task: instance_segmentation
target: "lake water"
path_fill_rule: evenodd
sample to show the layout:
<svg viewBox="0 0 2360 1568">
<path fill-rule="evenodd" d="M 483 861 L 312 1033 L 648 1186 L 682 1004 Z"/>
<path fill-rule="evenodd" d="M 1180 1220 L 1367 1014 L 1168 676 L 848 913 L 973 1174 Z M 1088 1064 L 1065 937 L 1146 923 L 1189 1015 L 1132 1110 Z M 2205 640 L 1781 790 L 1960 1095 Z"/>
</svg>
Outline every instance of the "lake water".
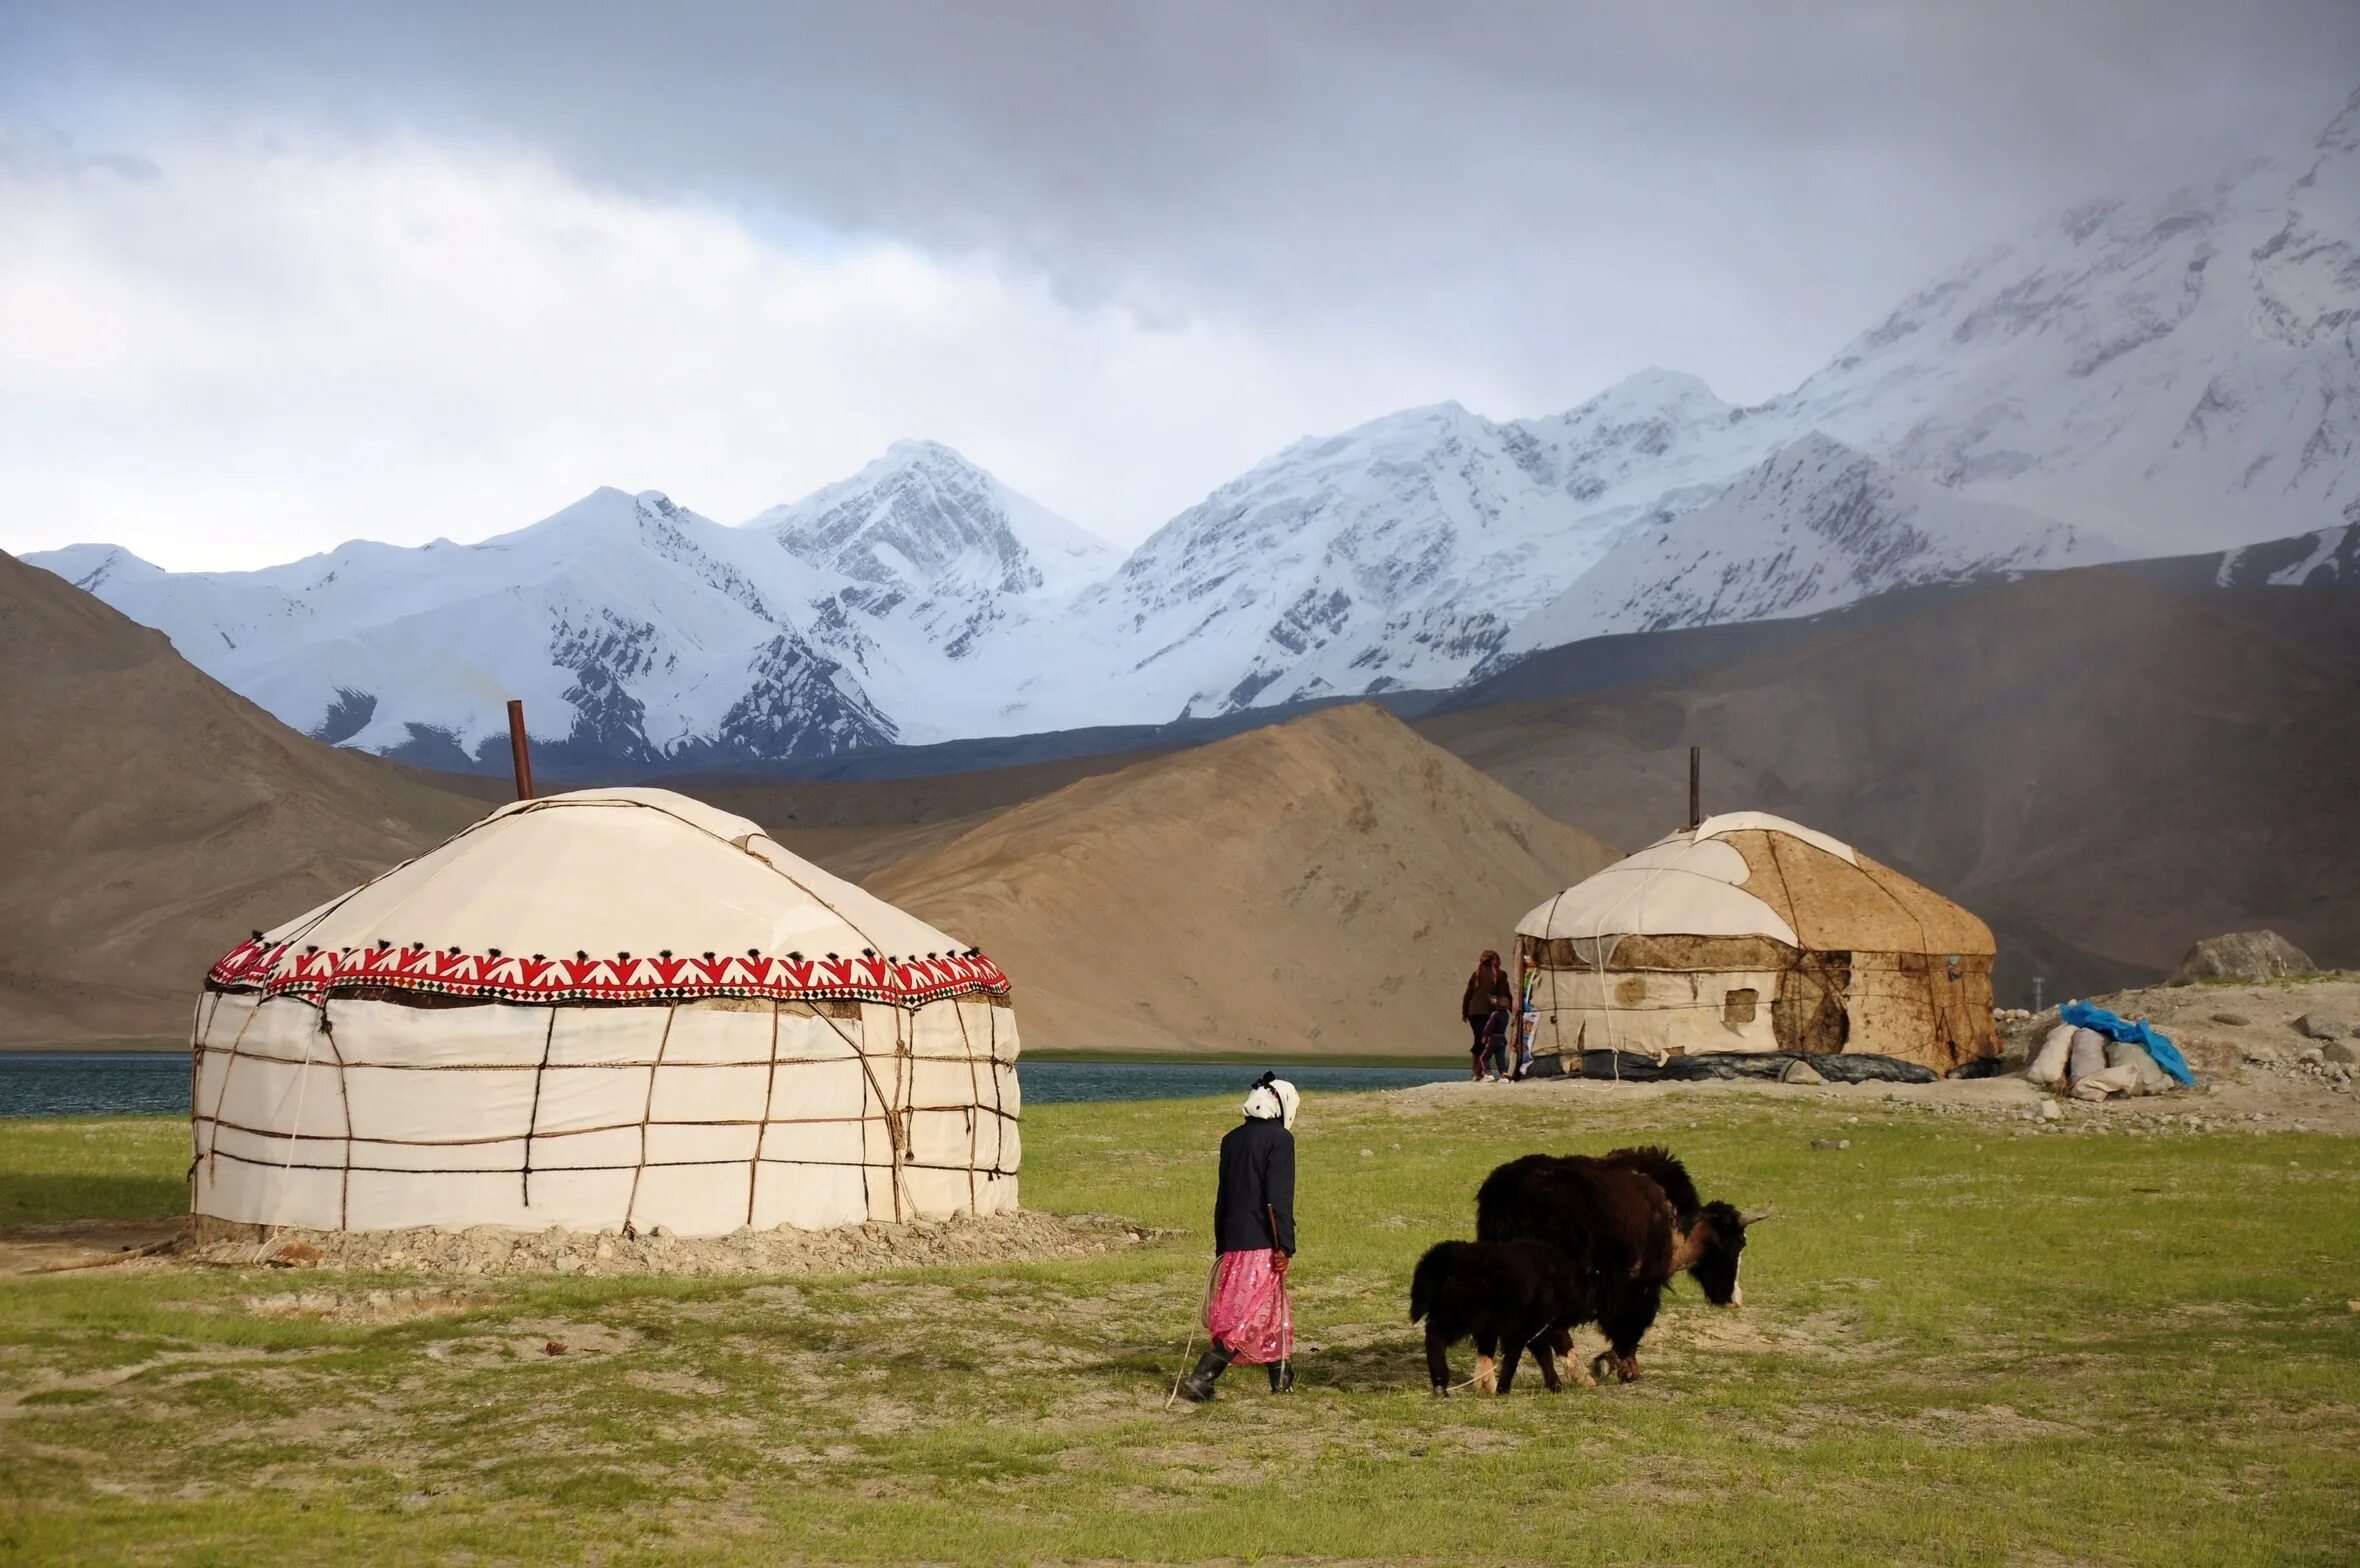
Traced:
<svg viewBox="0 0 2360 1568">
<path fill-rule="evenodd" d="M 179 1053 L 0 1052 L 0 1117 L 164 1113 L 185 1115 L 189 1107 L 189 1058 Z M 1259 1071 L 1243 1065 L 1145 1062 L 1099 1063 L 1040 1060 L 1021 1063 L 1023 1099 L 1030 1105 L 1194 1097 L 1242 1096 Z M 1295 1067 L 1283 1074 L 1306 1095 L 1390 1088 L 1452 1080 L 1464 1075 L 1460 1069 L 1416 1067 Z"/>
</svg>

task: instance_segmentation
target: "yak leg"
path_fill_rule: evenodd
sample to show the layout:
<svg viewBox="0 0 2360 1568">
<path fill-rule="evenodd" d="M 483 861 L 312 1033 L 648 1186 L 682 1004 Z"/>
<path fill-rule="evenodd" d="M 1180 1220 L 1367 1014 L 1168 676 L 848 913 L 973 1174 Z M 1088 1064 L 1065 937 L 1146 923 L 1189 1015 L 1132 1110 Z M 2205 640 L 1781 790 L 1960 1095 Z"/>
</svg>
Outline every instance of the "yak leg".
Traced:
<svg viewBox="0 0 2360 1568">
<path fill-rule="evenodd" d="M 1515 1325 L 1502 1339 L 1503 1360 L 1496 1393 L 1505 1398 L 1511 1391 L 1513 1379 L 1521 1357 L 1531 1336 L 1526 1325 Z"/>
<path fill-rule="evenodd" d="M 1477 1353 L 1474 1384 L 1478 1393 L 1489 1395 L 1495 1392 L 1497 1376 L 1493 1358 L 1497 1347 L 1496 1337 L 1488 1331 L 1478 1331 L 1474 1336 L 1474 1345 Z"/>
<path fill-rule="evenodd" d="M 1636 1353 L 1639 1343 L 1652 1325 L 1660 1304 L 1660 1291 L 1642 1288 L 1616 1294 L 1600 1314 L 1599 1323 L 1609 1342 L 1609 1351 L 1593 1360 L 1594 1373 L 1599 1364 L 1610 1361 L 1614 1364 L 1619 1380 L 1626 1383 L 1637 1379 L 1640 1371 Z"/>
<path fill-rule="evenodd" d="M 1530 1340 L 1530 1348 L 1543 1376 L 1545 1388 L 1553 1394 L 1562 1392 L 1562 1384 L 1557 1368 L 1554 1348 L 1558 1341 L 1567 1337 L 1562 1325 L 1552 1325 Z"/>
<path fill-rule="evenodd" d="M 1438 1328 L 1430 1323 L 1426 1333 L 1426 1357 L 1431 1385 L 1435 1395 L 1447 1397 L 1450 1385 L 1447 1351 L 1450 1342 Z"/>
</svg>

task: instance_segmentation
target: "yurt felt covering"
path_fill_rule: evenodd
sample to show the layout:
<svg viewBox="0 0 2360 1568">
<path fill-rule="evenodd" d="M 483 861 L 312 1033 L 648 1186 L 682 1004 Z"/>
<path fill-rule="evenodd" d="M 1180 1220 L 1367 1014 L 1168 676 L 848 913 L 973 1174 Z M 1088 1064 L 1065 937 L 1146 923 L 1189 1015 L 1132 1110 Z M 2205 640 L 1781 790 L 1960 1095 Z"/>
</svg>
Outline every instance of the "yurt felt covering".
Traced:
<svg viewBox="0 0 2360 1568">
<path fill-rule="evenodd" d="M 1718 817 L 1652 845 L 1534 909 L 1518 927 L 1518 964 L 1529 976 L 1537 1015 L 1535 1053 L 1568 1056 L 1601 1049 L 1669 1054 L 1721 1051 L 1872 1052 L 1943 1069 L 1997 1050 L 1990 977 L 1994 948 L 1988 928 L 1971 913 L 1824 834 L 1758 812 Z"/>
<path fill-rule="evenodd" d="M 426 855 L 243 945 L 216 965 L 197 1008 L 193 1100 L 196 1212 L 228 1221 L 332 1231 L 492 1225 L 714 1234 L 784 1225 L 813 1228 L 1013 1209 L 1020 1156 L 1017 1038 L 1005 977 L 980 953 L 787 853 L 753 824 L 664 791 L 607 789 L 510 805 Z"/>
</svg>

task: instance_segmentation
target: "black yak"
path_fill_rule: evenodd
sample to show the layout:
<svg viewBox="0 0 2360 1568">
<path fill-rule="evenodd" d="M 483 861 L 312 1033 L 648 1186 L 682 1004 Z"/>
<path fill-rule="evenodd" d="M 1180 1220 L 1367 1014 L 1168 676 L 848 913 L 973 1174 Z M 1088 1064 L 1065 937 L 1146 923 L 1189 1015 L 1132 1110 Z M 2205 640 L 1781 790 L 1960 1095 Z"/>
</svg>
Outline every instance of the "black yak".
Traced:
<svg viewBox="0 0 2360 1568">
<path fill-rule="evenodd" d="M 1485 1241 L 1542 1240 L 1557 1246 L 1584 1271 L 1597 1323 L 1610 1346 L 1592 1361 L 1594 1373 L 1610 1362 L 1623 1382 L 1639 1376 L 1636 1349 L 1656 1317 L 1664 1288 L 1685 1271 L 1716 1307 L 1742 1304 L 1738 1273 L 1747 1227 L 1768 1213 L 1743 1214 L 1726 1202 L 1703 1203 L 1681 1161 L 1660 1147 L 1616 1150 L 1604 1156 L 1526 1156 L 1493 1170 L 1477 1194 L 1478 1236 Z"/>
<path fill-rule="evenodd" d="M 1426 1322 L 1425 1347 L 1433 1392 L 1446 1396 L 1450 1386 L 1446 1354 L 1451 1345 L 1471 1337 L 1478 1355 L 1478 1387 L 1493 1393 L 1488 1376 L 1495 1350 L 1505 1355 L 1497 1373 L 1496 1393 L 1508 1395 L 1521 1353 L 1530 1348 L 1550 1393 L 1562 1391 L 1554 1355 L 1571 1353 L 1570 1328 L 1593 1315 L 1580 1270 L 1558 1249 L 1543 1242 L 1525 1240 L 1502 1243 L 1446 1241 L 1429 1248 L 1416 1265 L 1411 1283 L 1410 1322 Z"/>
</svg>

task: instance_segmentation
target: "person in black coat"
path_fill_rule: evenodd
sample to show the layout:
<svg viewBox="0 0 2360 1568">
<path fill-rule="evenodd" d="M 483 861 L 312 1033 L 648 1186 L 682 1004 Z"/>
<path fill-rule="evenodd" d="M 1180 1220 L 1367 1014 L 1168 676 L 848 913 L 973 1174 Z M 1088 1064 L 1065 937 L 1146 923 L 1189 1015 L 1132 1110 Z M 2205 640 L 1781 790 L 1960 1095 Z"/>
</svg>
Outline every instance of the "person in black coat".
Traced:
<svg viewBox="0 0 2360 1568">
<path fill-rule="evenodd" d="M 1198 1403 L 1213 1398 L 1215 1379 L 1233 1362 L 1266 1365 L 1273 1393 L 1289 1393 L 1293 1388 L 1291 1307 L 1285 1286 L 1296 1246 L 1294 1208 L 1295 1165 L 1292 1126 L 1299 1099 L 1292 1085 L 1267 1072 L 1254 1086 L 1243 1107 L 1245 1119 L 1222 1138 L 1213 1222 L 1217 1260 L 1206 1308 L 1207 1350 L 1178 1386 L 1184 1396 Z"/>
</svg>

